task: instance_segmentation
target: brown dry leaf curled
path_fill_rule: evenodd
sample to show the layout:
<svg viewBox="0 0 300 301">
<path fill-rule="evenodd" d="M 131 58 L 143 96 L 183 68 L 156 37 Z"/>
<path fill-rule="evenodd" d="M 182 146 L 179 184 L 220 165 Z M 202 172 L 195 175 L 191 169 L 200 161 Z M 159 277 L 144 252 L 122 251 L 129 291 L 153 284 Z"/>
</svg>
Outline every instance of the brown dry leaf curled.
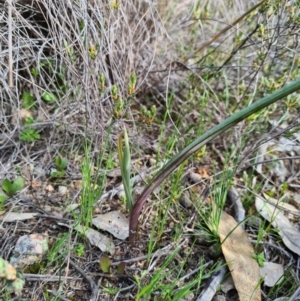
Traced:
<svg viewBox="0 0 300 301">
<path fill-rule="evenodd" d="M 261 301 L 260 282 L 260 272 L 259 265 L 253 257 L 254 251 L 246 233 L 236 222 L 233 217 L 222 211 L 218 232 L 222 245 L 222 251 L 223 253 L 229 268 L 237 291 L 239 296 L 240 301 Z"/>
</svg>

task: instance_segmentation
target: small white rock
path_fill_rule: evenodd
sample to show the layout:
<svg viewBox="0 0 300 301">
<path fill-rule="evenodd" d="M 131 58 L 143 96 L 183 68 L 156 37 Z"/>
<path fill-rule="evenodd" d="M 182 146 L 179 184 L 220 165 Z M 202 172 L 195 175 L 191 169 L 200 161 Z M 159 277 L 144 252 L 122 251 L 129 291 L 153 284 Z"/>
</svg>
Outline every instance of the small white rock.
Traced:
<svg viewBox="0 0 300 301">
<path fill-rule="evenodd" d="M 58 190 L 60 191 L 58 192 L 62 195 L 65 195 L 67 192 L 67 187 L 65 186 L 59 186 Z"/>
</svg>

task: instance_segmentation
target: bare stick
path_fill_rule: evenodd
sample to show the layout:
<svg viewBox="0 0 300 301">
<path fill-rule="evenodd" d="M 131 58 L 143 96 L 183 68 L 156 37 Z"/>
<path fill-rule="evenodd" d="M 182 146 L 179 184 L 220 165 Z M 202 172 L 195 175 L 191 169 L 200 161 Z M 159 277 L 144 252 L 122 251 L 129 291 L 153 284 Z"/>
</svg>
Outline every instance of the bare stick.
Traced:
<svg viewBox="0 0 300 301">
<path fill-rule="evenodd" d="M 10 88 L 13 88 L 13 66 L 12 47 L 12 0 L 8 0 L 8 37 L 9 55 L 9 84 Z"/>
</svg>

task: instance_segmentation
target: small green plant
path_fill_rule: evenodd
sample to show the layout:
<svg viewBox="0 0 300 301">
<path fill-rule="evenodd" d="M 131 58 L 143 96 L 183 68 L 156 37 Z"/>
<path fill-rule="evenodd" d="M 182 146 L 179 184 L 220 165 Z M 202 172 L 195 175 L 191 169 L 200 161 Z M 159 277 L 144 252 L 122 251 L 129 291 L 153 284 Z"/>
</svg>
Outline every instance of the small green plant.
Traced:
<svg viewBox="0 0 300 301">
<path fill-rule="evenodd" d="M 2 188 L 5 193 L 10 196 L 14 195 L 16 193 L 24 187 L 24 183 L 25 183 L 23 178 L 22 177 L 18 177 L 16 180 L 12 181 L 8 180 L 9 179 L 4 179 L 2 183 Z"/>
<path fill-rule="evenodd" d="M 114 155 L 116 155 L 112 152 L 110 152 L 107 156 L 107 157 L 103 159 L 103 163 L 104 163 L 106 168 L 108 169 L 106 170 L 112 170 L 112 169 L 117 167 L 118 165 L 116 161 Z"/>
<path fill-rule="evenodd" d="M 21 133 L 19 138 L 20 138 L 21 141 L 26 142 L 33 142 L 39 139 L 40 139 L 40 135 L 35 129 L 29 128 L 25 128 Z"/>
<path fill-rule="evenodd" d="M 57 170 L 51 171 L 50 176 L 53 178 L 60 178 L 65 177 L 65 170 L 67 166 L 68 162 L 67 159 L 59 156 L 58 155 L 55 159 L 55 165 Z"/>
<path fill-rule="evenodd" d="M 179 248 L 170 253 L 165 259 L 163 263 L 160 268 L 156 270 L 155 274 L 154 274 L 149 281 L 149 277 L 148 271 L 142 271 L 140 276 L 135 275 L 135 280 L 137 285 L 138 291 L 137 295 L 135 300 L 156 300 L 177 301 L 181 300 L 185 297 L 192 292 L 193 288 L 197 290 L 201 284 L 203 271 L 204 270 L 200 269 L 197 276 L 194 280 L 183 283 L 178 287 L 178 283 L 182 282 L 180 280 L 180 275 L 186 275 L 186 272 L 184 268 L 188 255 L 183 261 L 178 264 L 174 266 L 172 263 L 175 256 L 177 255 L 181 248 Z M 176 281 L 169 282 L 169 278 L 173 275 L 176 275 Z M 155 296 L 159 296 L 157 300 Z"/>
<path fill-rule="evenodd" d="M 111 261 L 108 257 L 104 256 L 102 257 L 101 258 L 99 262 L 101 270 L 105 273 L 109 273 L 110 271 Z"/>
<path fill-rule="evenodd" d="M 125 192 L 127 209 L 131 211 L 133 205 L 132 188 L 132 184 L 130 180 L 130 151 L 128 135 L 126 130 L 124 127 L 124 131 L 123 134 L 119 136 L 118 141 L 118 153 L 121 170 L 122 178 Z M 122 144 L 122 143 L 124 137 L 124 150 Z"/>
<path fill-rule="evenodd" d="M 257 254 L 253 254 L 253 258 L 257 261 L 260 267 L 263 267 L 266 260 L 263 252 Z"/>
<path fill-rule="evenodd" d="M 72 46 L 70 46 L 66 40 L 64 40 L 64 44 L 66 52 L 67 53 L 69 57 L 72 62 L 76 62 L 76 57 L 74 49 Z"/>
<path fill-rule="evenodd" d="M 38 132 L 38 131 L 31 127 L 30 126 L 35 123 L 35 121 L 33 117 L 26 117 L 25 120 L 24 124 L 25 126 L 20 135 L 19 139 L 24 142 L 33 142 L 39 139 L 40 139 L 40 135 Z"/>
<path fill-rule="evenodd" d="M 100 168 L 104 159 L 104 155 L 101 155 L 95 163 L 91 158 L 91 145 L 86 141 L 84 159 L 81 166 L 82 178 L 81 200 L 80 203 L 81 210 L 80 223 L 83 223 L 85 227 L 90 227 L 92 221 L 92 217 L 95 203 L 98 199 L 102 192 L 106 177 L 100 174 Z M 109 133 L 105 142 L 104 150 L 105 148 L 106 150 L 108 141 Z"/>
<path fill-rule="evenodd" d="M 81 244 L 76 244 L 74 248 L 74 250 L 77 256 L 82 257 L 80 256 L 84 255 L 85 251 L 85 249 L 84 245 L 80 243 Z"/>
<path fill-rule="evenodd" d="M 67 246 L 69 239 L 70 235 L 69 231 L 68 233 L 65 233 L 59 236 L 47 254 L 47 265 L 49 266 L 53 263 L 63 259 L 65 255 L 68 251 L 68 247 Z"/>
<path fill-rule="evenodd" d="M 31 71 L 32 76 L 37 77 L 38 77 L 40 73 L 39 72 L 36 68 L 34 68 L 34 67 L 30 69 L 30 73 Z"/>
<path fill-rule="evenodd" d="M 100 91 L 104 91 L 105 89 L 105 78 L 104 74 L 101 74 L 100 77 L 99 81 L 100 83 Z"/>
<path fill-rule="evenodd" d="M 1 210 L 4 208 L 4 204 L 6 200 L 8 200 L 9 197 L 6 195 L 5 194 L 1 189 L 0 192 L 0 210 Z"/>
<path fill-rule="evenodd" d="M 156 115 L 157 111 L 155 105 L 153 105 L 149 110 L 144 106 L 142 107 L 141 112 L 140 121 L 145 122 L 147 124 L 151 124 L 153 121 Z"/>
<path fill-rule="evenodd" d="M 117 274 L 120 275 L 124 274 L 125 266 L 126 268 L 126 263 L 124 262 L 120 262 L 117 267 Z"/>
<path fill-rule="evenodd" d="M 128 95 L 130 96 L 134 94 L 135 92 L 135 88 L 137 80 L 136 74 L 134 73 L 133 72 L 130 76 L 130 81 L 128 87 Z"/>
<path fill-rule="evenodd" d="M 52 93 L 48 92 L 43 92 L 41 96 L 41 97 L 45 102 L 52 103 L 56 101 L 57 101 L 57 97 Z"/>
<path fill-rule="evenodd" d="M 91 59 L 94 60 L 96 59 L 97 54 L 97 50 L 95 46 L 94 45 L 90 45 L 88 52 Z"/>
<path fill-rule="evenodd" d="M 115 0 L 112 2 L 112 5 L 114 10 L 118 10 L 120 7 L 120 2 Z"/>
<path fill-rule="evenodd" d="M 114 109 L 114 115 L 116 118 L 120 118 L 122 116 L 124 108 L 124 100 L 123 102 L 122 98 L 119 98 L 115 101 L 117 101 Z"/>
<path fill-rule="evenodd" d="M 119 97 L 118 94 L 118 89 L 116 85 L 113 85 L 111 91 L 112 97 L 114 101 L 117 101 Z"/>
<path fill-rule="evenodd" d="M 22 101 L 23 99 L 22 106 L 25 109 L 33 109 L 35 105 L 35 99 L 33 95 L 28 92 L 24 91 L 22 95 Z"/>
</svg>

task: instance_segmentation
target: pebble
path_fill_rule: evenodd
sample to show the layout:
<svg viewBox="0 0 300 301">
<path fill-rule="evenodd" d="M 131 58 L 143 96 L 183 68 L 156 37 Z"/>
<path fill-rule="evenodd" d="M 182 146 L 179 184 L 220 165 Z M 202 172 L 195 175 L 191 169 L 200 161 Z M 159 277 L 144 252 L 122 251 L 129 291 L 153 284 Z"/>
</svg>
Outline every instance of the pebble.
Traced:
<svg viewBox="0 0 300 301">
<path fill-rule="evenodd" d="M 59 186 L 58 190 L 61 195 L 65 195 L 67 192 L 67 187 L 65 186 Z"/>
<path fill-rule="evenodd" d="M 187 209 L 191 208 L 193 204 L 192 201 L 191 201 L 188 193 L 184 192 L 180 197 L 179 199 L 179 203 L 185 208 Z"/>
<path fill-rule="evenodd" d="M 202 178 L 203 179 L 201 175 L 197 173 L 191 172 L 190 171 L 189 178 L 191 182 L 191 183 L 195 184 L 201 182 Z"/>
</svg>

